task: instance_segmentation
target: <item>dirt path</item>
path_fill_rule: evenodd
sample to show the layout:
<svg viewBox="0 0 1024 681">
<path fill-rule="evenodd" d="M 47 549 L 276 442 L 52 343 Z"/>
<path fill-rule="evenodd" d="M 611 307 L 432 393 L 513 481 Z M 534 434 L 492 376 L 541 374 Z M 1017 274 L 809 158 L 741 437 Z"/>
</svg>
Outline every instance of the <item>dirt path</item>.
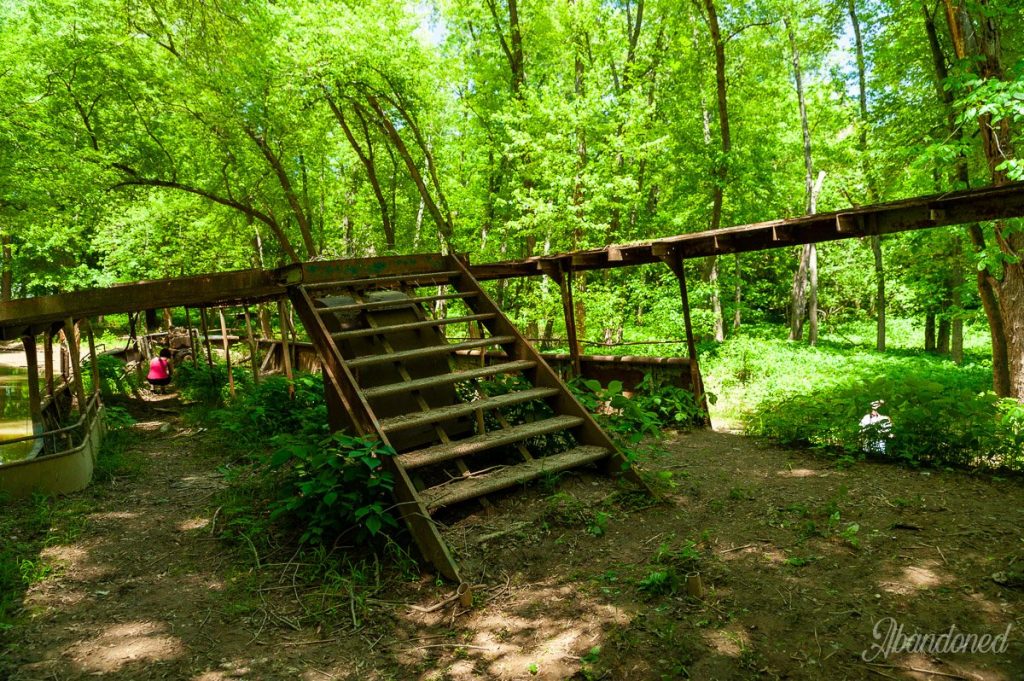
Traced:
<svg viewBox="0 0 1024 681">
<path fill-rule="evenodd" d="M 248 551 L 227 547 L 211 533 L 225 456 L 208 433 L 190 429 L 166 412 L 137 426 L 146 432 L 130 455 L 140 462 L 136 476 L 95 485 L 87 494 L 59 502 L 81 508 L 80 522 L 40 557 L 56 571 L 26 594 L 29 623 L 16 630 L 12 680 L 108 678 L 123 679 L 310 679 L 744 679 L 976 679 L 1006 681 L 1024 678 L 1024 592 L 996 583 L 1012 581 L 1024 562 L 1024 483 L 958 473 L 920 472 L 867 463 L 839 471 L 821 459 L 720 432 L 675 436 L 648 467 L 665 472 L 665 502 L 656 504 L 593 474 L 576 474 L 495 500 L 495 509 L 450 520 L 445 535 L 478 588 L 473 610 L 441 603 L 452 587 L 371 564 L 349 565 L 346 579 L 384 586 L 349 592 L 328 624 L 306 625 L 302 608 L 317 588 L 288 582 L 288 566 L 262 564 L 257 571 Z M 1003 634 L 1010 627 L 1007 649 L 1000 653 L 902 653 L 863 659 L 889 618 L 905 632 Z M 699 574 L 706 593 L 700 600 L 686 594 L 687 574 Z"/>
</svg>

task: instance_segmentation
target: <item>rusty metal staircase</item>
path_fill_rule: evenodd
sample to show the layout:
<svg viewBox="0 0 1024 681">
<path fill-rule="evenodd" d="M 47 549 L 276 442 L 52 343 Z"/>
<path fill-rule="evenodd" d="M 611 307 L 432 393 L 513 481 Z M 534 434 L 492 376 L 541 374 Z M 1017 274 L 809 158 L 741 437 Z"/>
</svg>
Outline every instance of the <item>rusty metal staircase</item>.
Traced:
<svg viewBox="0 0 1024 681">
<path fill-rule="evenodd" d="M 395 479 L 394 492 L 399 510 L 422 554 L 446 577 L 461 584 L 457 566 L 431 515 L 444 508 L 476 499 L 486 504 L 486 495 L 554 473 L 600 462 L 609 474 L 624 477 L 646 488 L 636 472 L 560 379 L 479 286 L 463 262 L 454 256 L 420 255 L 297 265 L 284 275 L 290 298 L 321 359 L 331 430 L 347 429 L 363 436 L 375 436 L 397 453 L 383 461 Z M 444 330 L 454 324 L 467 325 L 479 336 L 449 342 Z M 508 361 L 487 365 L 484 351 L 495 346 L 503 350 Z"/>
</svg>

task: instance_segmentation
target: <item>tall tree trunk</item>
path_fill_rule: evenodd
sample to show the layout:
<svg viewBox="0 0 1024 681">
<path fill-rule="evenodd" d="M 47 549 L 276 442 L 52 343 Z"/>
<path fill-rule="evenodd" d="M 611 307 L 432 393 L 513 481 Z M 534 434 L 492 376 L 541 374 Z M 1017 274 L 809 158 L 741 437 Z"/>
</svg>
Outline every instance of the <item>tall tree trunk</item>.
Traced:
<svg viewBox="0 0 1024 681">
<path fill-rule="evenodd" d="M 731 152 L 731 134 L 729 120 L 727 90 L 725 46 L 721 31 L 714 0 L 703 0 L 706 18 L 711 36 L 715 55 L 716 94 L 722 155 L 714 171 L 715 181 L 712 196 L 712 212 L 710 229 L 715 230 L 721 228 L 724 197 L 724 189 L 728 172 L 728 158 Z M 709 270 L 709 281 L 712 289 L 711 300 L 714 318 L 714 327 L 715 339 L 720 342 L 724 340 L 724 321 L 720 297 L 718 257 L 712 255 Z"/>
<path fill-rule="evenodd" d="M 1004 263 L 1001 280 L 986 270 L 978 270 L 979 293 L 989 321 L 992 342 L 994 391 L 1000 395 L 1024 398 L 1024 264 L 1018 261 Z M 974 21 L 960 0 L 944 0 L 947 22 L 957 60 L 971 60 L 980 79 L 1004 80 L 997 13 L 990 11 L 988 0 L 978 0 L 975 6 L 979 16 Z M 1009 119 L 994 121 L 990 112 L 978 116 L 979 130 L 992 184 L 998 187 L 1008 182 L 1007 174 L 998 166 L 1013 155 Z M 1004 254 L 1015 256 L 1024 249 L 1024 233 L 1008 233 L 1006 221 L 998 221 L 994 228 L 997 245 Z M 975 249 L 984 249 L 985 242 L 980 226 L 971 225 L 969 229 Z M 926 25 L 934 57 L 936 50 L 934 20 L 925 7 Z M 945 62 L 936 57 L 937 76 L 944 80 Z M 952 116 L 952 93 L 944 98 Z"/>
<path fill-rule="evenodd" d="M 867 203 L 872 204 L 877 203 L 878 197 L 868 155 L 867 135 L 869 120 L 864 49 L 858 14 L 856 10 L 856 0 L 848 0 L 848 12 L 854 33 L 859 90 L 859 149 L 867 196 Z M 878 235 L 868 237 L 874 263 L 876 330 L 876 350 L 884 353 L 886 346 L 886 309 L 885 278 L 881 239 Z"/>
<path fill-rule="evenodd" d="M 809 342 L 816 345 L 818 335 L 817 302 L 817 253 L 815 244 L 805 244 L 800 251 L 800 258 L 794 280 L 792 295 L 790 340 L 799 340 L 802 336 L 805 306 L 809 306 L 810 328 Z M 801 123 L 805 172 L 805 209 L 807 214 L 812 215 L 816 213 L 817 199 L 825 175 L 822 171 L 815 182 L 811 138 L 803 82 L 800 55 L 791 21 L 786 17 L 785 24 L 791 50 L 791 60 L 795 86 L 797 93 L 799 114 Z"/>
<path fill-rule="evenodd" d="M 924 341 L 924 350 L 927 352 L 934 352 L 936 348 L 936 317 L 934 312 L 927 312 L 925 318 Z"/>
</svg>

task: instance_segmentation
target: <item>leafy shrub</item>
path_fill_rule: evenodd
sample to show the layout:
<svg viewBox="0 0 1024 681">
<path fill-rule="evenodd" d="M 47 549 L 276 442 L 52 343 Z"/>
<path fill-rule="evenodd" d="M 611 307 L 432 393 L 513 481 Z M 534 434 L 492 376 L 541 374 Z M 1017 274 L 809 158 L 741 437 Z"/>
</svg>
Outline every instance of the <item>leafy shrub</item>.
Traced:
<svg viewBox="0 0 1024 681">
<path fill-rule="evenodd" d="M 657 377 L 652 373 L 647 373 L 637 388 L 633 398 L 646 406 L 657 415 L 663 425 L 673 425 L 677 427 L 689 427 L 701 421 L 702 411 L 692 391 L 672 385 Z M 715 403 L 715 396 L 708 393 L 708 398 L 711 403 Z"/>
<path fill-rule="evenodd" d="M 660 436 L 664 425 L 658 413 L 646 402 L 638 397 L 630 398 L 623 394 L 623 385 L 621 381 L 611 380 L 605 388 L 598 381 L 590 379 L 576 379 L 570 383 L 571 389 L 587 410 L 594 414 L 606 430 L 630 445 L 636 445 L 646 438 Z"/>
<path fill-rule="evenodd" d="M 745 416 L 747 432 L 769 436 L 785 444 L 814 446 L 848 458 L 878 456 L 913 465 L 989 466 L 1021 469 L 1024 438 L 1024 410 L 1013 401 L 999 402 L 993 394 L 984 390 L 984 379 L 979 380 L 977 372 L 940 364 L 926 359 L 893 357 L 889 359 L 882 375 L 875 373 L 876 366 L 847 363 L 842 371 L 831 374 L 819 373 L 801 386 L 788 386 L 777 394 L 764 396 Z M 872 401 L 883 398 L 885 404 L 881 411 L 892 420 L 892 438 L 885 441 L 884 451 L 866 452 L 860 421 Z"/>
<path fill-rule="evenodd" d="M 215 361 L 212 366 L 201 362 L 195 365 L 189 360 L 175 366 L 173 380 L 182 399 L 208 406 L 213 406 L 225 403 L 228 397 L 228 375 L 226 363 Z M 246 371 L 233 366 L 232 373 L 236 386 L 236 391 L 244 392 L 251 383 L 251 375 Z"/>
<path fill-rule="evenodd" d="M 315 443 L 326 436 L 328 431 L 327 409 L 324 400 L 322 376 L 303 373 L 297 375 L 292 382 L 283 377 L 273 376 L 264 378 L 257 384 L 247 384 L 225 408 L 214 410 L 211 414 L 214 421 L 238 443 L 250 445 L 265 442 L 281 433 L 302 434 Z M 292 398 L 290 388 L 295 390 Z"/>
<path fill-rule="evenodd" d="M 107 398 L 118 395 L 129 395 L 135 393 L 139 387 L 139 377 L 135 372 L 127 369 L 125 363 L 116 357 L 109 355 L 97 355 L 97 361 L 100 383 L 99 387 L 102 397 Z M 93 390 L 93 378 L 90 360 L 83 361 L 83 377 L 87 394 Z"/>
<path fill-rule="evenodd" d="M 355 528 L 357 542 L 378 535 L 384 527 L 397 528 L 397 520 L 389 513 L 390 495 L 394 482 L 390 474 L 382 469 L 382 457 L 394 455 L 394 451 L 376 440 L 352 437 L 343 433 L 335 433 L 317 443 L 311 443 L 305 436 L 281 435 L 274 439 L 278 447 L 269 460 L 270 467 L 281 473 L 281 497 L 271 504 L 271 519 L 288 518 L 303 529 L 300 542 L 325 542 Z"/>
<path fill-rule="evenodd" d="M 569 387 L 584 407 L 597 417 L 602 426 L 627 446 L 635 446 L 645 439 L 659 437 L 665 428 L 678 428 L 692 425 L 700 418 L 700 410 L 691 391 L 665 383 L 648 372 L 631 397 L 624 395 L 622 381 L 613 380 L 603 387 L 597 380 L 575 379 L 569 383 Z"/>
</svg>

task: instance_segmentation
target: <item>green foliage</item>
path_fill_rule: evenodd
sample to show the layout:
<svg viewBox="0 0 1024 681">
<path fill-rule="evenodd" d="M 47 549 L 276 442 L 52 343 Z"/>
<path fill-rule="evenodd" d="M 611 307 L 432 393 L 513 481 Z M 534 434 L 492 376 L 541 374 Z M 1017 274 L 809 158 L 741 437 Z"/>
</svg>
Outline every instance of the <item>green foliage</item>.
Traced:
<svg viewBox="0 0 1024 681">
<path fill-rule="evenodd" d="M 228 380 L 227 367 L 225 363 L 215 361 L 211 368 L 208 364 L 202 363 L 194 364 L 190 361 L 186 361 L 175 367 L 173 379 L 181 398 L 186 401 L 198 403 L 209 407 L 222 404 L 226 399 L 228 388 Z M 233 372 L 237 378 L 239 373 L 236 368 Z"/>
<path fill-rule="evenodd" d="M 114 405 L 109 405 L 104 407 L 104 422 L 108 431 L 118 431 L 127 429 L 136 423 L 135 419 L 125 408 Z"/>
<path fill-rule="evenodd" d="M 355 529 L 357 541 L 363 541 L 378 535 L 384 528 L 397 528 L 397 522 L 390 512 L 390 493 L 394 483 L 392 476 L 382 469 L 382 457 L 394 455 L 393 449 L 382 446 L 378 441 L 353 437 L 342 433 L 336 433 L 314 445 L 300 436 L 280 435 L 275 438 L 276 450 L 269 460 L 270 469 L 279 471 L 281 497 L 271 504 L 271 519 L 287 518 L 302 529 L 300 541 L 304 543 L 324 543 Z"/>
<path fill-rule="evenodd" d="M 763 338 L 741 337 L 722 345 L 706 364 L 715 382 L 738 397 L 731 405 L 733 415 L 742 419 L 748 433 L 772 437 L 785 445 L 812 446 L 835 456 L 842 465 L 873 456 L 913 465 L 956 466 L 983 466 L 1019 470 L 1024 464 L 1021 431 L 1023 413 L 1013 400 L 999 401 L 988 389 L 991 379 L 990 368 L 977 363 L 959 367 L 937 357 L 895 352 L 883 355 L 855 348 L 823 344 L 815 348 Z M 860 427 L 861 418 L 869 411 L 871 402 L 881 399 L 885 402 L 880 412 L 892 419 L 892 438 L 874 438 L 885 444 L 884 453 L 871 451 L 864 443 L 873 438 Z"/>
<path fill-rule="evenodd" d="M 323 379 L 320 375 L 303 373 L 295 375 L 294 382 L 279 376 L 264 377 L 256 384 L 245 383 L 237 392 L 236 398 L 228 402 L 227 407 L 211 411 L 211 419 L 238 444 L 255 446 L 268 441 L 278 434 L 295 434 L 315 442 L 327 435 L 327 410 L 324 402 Z"/>
<path fill-rule="evenodd" d="M 203 409 L 200 416 L 212 422 L 224 436 L 224 443 L 245 453 L 243 466 L 229 469 L 230 490 L 225 497 L 223 535 L 238 540 L 258 555 L 254 541 L 266 534 L 270 522 L 297 534 L 300 544 L 328 544 L 342 534 L 355 531 L 356 542 L 380 537 L 398 525 L 389 509 L 393 477 L 382 468 L 382 458 L 394 454 L 375 440 L 365 440 L 342 433 L 329 434 L 322 376 L 299 373 L 292 382 L 282 377 L 266 377 L 256 384 L 246 380 L 239 382 L 235 399 L 226 398 L 220 372 L 210 373 L 206 365 L 187 370 L 180 388 L 195 400 L 224 405 L 214 410 Z"/>
<path fill-rule="evenodd" d="M 678 546 L 673 546 L 670 540 L 660 544 L 651 559 L 649 572 L 637 582 L 638 590 L 650 596 L 665 596 L 675 594 L 683 584 L 687 574 L 697 571 L 704 559 L 697 541 L 687 540 Z"/>
<path fill-rule="evenodd" d="M 123 361 L 114 356 L 101 354 L 97 356 L 100 382 L 100 391 L 103 398 L 108 399 L 115 396 L 130 395 L 136 392 L 139 387 L 139 379 L 136 373 L 127 369 Z M 91 359 L 83 361 L 83 376 L 87 394 L 92 391 L 93 374 L 91 368 Z"/>
</svg>

